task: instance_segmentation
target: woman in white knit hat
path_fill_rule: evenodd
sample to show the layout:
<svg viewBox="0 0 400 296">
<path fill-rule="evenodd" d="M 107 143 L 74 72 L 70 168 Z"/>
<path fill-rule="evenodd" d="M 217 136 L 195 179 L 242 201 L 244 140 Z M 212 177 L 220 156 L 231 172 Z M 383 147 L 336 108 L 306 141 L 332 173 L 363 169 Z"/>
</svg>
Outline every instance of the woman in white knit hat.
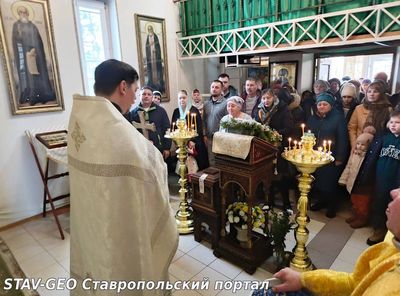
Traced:
<svg viewBox="0 0 400 296">
<path fill-rule="evenodd" d="M 227 101 L 227 108 L 228 114 L 223 117 L 222 118 L 220 122 L 220 127 L 220 131 L 226 131 L 221 125 L 223 122 L 227 122 L 233 120 L 231 119 L 248 120 L 252 120 L 251 116 L 241 111 L 244 101 L 241 97 L 237 96 L 231 96 Z"/>
<path fill-rule="evenodd" d="M 346 117 L 346 122 L 348 123 L 355 108 L 358 104 L 357 103 L 357 91 L 355 86 L 351 83 L 347 83 L 342 87 L 341 94 L 341 101 L 345 119 Z"/>
</svg>

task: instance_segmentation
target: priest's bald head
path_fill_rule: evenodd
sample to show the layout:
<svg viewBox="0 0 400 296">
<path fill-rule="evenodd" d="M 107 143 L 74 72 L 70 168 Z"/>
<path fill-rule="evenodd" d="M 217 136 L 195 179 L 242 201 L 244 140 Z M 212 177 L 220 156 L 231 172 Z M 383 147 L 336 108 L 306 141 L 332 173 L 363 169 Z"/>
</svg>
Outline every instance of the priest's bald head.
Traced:
<svg viewBox="0 0 400 296">
<path fill-rule="evenodd" d="M 138 88 L 137 84 L 139 77 L 137 72 L 133 67 L 126 63 L 113 59 L 109 59 L 98 65 L 95 70 L 95 78 L 94 91 L 97 96 L 102 96 L 117 104 L 121 109 L 123 114 L 124 113 L 128 112 L 130 108 L 135 101 L 135 94 Z"/>
</svg>

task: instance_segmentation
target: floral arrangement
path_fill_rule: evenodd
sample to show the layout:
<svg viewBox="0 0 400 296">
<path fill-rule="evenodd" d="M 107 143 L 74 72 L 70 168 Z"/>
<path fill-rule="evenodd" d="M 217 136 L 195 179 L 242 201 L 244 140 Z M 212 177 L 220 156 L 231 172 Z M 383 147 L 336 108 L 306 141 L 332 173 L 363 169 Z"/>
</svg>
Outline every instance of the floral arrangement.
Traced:
<svg viewBox="0 0 400 296">
<path fill-rule="evenodd" d="M 285 241 L 286 236 L 289 231 L 295 228 L 296 224 L 294 218 L 293 211 L 289 209 L 282 211 L 276 211 L 266 206 L 263 208 L 268 218 L 268 232 L 273 241 L 273 246 L 276 258 L 280 261 L 284 260 L 284 255 L 286 246 Z"/>
<path fill-rule="evenodd" d="M 247 203 L 243 202 L 235 202 L 229 205 L 226 210 L 227 220 L 227 225 L 232 224 L 239 227 L 243 229 L 248 229 L 247 223 L 249 211 L 249 207 Z M 252 219 L 253 229 L 257 229 L 264 230 L 265 226 L 266 218 L 264 212 L 260 206 L 253 206 L 251 215 Z"/>
<path fill-rule="evenodd" d="M 264 234 L 272 239 L 273 249 L 278 262 L 283 263 L 285 251 L 286 246 L 285 241 L 287 233 L 291 230 L 295 228 L 296 224 L 294 220 L 293 210 L 277 211 L 267 205 L 252 206 L 252 215 L 251 213 L 253 227 L 253 231 Z M 227 207 L 226 212 L 227 219 L 226 224 L 229 228 L 231 224 L 242 229 L 248 229 L 247 220 L 248 222 L 249 207 L 246 202 L 234 202 Z"/>
<path fill-rule="evenodd" d="M 221 123 L 221 126 L 230 132 L 253 136 L 260 138 L 269 142 L 275 145 L 280 143 L 282 140 L 282 136 L 276 130 L 272 129 L 268 126 L 264 125 L 253 120 L 249 120 L 237 119 L 232 118 L 231 120 Z"/>
</svg>

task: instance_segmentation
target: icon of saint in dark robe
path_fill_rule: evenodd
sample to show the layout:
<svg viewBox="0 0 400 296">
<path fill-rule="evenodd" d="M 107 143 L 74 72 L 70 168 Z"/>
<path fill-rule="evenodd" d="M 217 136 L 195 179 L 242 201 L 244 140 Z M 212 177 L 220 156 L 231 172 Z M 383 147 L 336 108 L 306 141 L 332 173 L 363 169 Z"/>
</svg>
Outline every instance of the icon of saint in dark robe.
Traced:
<svg viewBox="0 0 400 296">
<path fill-rule="evenodd" d="M 50 82 L 42 39 L 36 25 L 29 20 L 29 10 L 24 6 L 19 6 L 17 9 L 19 19 L 14 23 L 12 33 L 12 41 L 16 65 L 19 79 L 19 83 L 18 87 L 19 91 L 18 95 L 20 104 L 27 104 L 34 105 L 38 103 L 44 103 L 55 100 L 56 98 L 53 86 Z"/>
</svg>

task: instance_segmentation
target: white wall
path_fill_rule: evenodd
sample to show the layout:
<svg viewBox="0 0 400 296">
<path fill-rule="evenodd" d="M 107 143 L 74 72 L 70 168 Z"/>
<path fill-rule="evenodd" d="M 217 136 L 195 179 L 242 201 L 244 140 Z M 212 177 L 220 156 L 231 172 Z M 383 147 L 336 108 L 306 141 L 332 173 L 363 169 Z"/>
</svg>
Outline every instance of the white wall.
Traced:
<svg viewBox="0 0 400 296">
<path fill-rule="evenodd" d="M 55 44 L 58 57 L 58 61 L 65 107 L 65 111 L 24 115 L 12 115 L 10 105 L 8 88 L 3 63 L 0 73 L 0 125 L 0 137 L 1 141 L 0 150 L 0 227 L 22 219 L 40 213 L 43 190 L 43 186 L 27 141 L 24 133 L 25 129 L 45 129 L 51 126 L 63 125 L 67 123 L 72 104 L 72 93 L 81 92 L 83 88 L 81 80 L 79 62 L 71 63 L 71 61 L 79 61 L 79 58 L 75 35 L 69 33 L 74 32 L 73 13 L 73 8 L 70 0 L 57 0 L 50 3 L 55 35 Z"/>
<path fill-rule="evenodd" d="M 49 0 L 53 23 L 58 61 L 65 107 L 65 111 L 58 112 L 16 116 L 11 114 L 7 82 L 4 71 L 0 71 L 0 132 L 1 143 L 0 148 L 0 227 L 37 214 L 41 212 L 42 193 L 43 187 L 28 144 L 24 134 L 25 129 L 45 129 L 51 126 L 67 125 L 72 104 L 72 94 L 77 93 L 83 93 L 83 89 L 73 10 L 73 0 Z M 138 69 L 138 60 L 134 18 L 134 13 L 163 18 L 166 20 L 167 48 L 171 102 L 163 104 L 170 116 L 177 106 L 176 95 L 179 89 L 185 88 L 190 90 L 196 87 L 207 90 L 209 81 L 205 78 L 211 73 L 216 73 L 216 63 L 211 63 L 207 60 L 183 63 L 178 62 L 176 51 L 176 33 L 179 29 L 178 7 L 170 1 L 150 0 L 143 1 L 117 0 L 116 4 L 122 60 Z"/>
</svg>

